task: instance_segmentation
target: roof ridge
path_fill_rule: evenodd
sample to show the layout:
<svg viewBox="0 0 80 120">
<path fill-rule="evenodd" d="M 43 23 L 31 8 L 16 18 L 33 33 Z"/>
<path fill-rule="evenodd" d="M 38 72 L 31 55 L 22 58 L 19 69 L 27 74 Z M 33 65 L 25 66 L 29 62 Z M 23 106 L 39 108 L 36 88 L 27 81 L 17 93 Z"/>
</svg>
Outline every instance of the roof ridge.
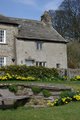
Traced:
<svg viewBox="0 0 80 120">
<path fill-rule="evenodd" d="M 28 21 L 32 22 L 43 23 L 41 21 L 37 20 L 30 19 L 24 18 L 19 18 L 7 16 L 0 14 L 0 18 L 1 17 L 11 20 L 16 21 L 28 22 Z"/>
<path fill-rule="evenodd" d="M 24 22 L 27 21 L 32 21 L 41 23 L 41 21 L 37 20 L 29 19 L 25 18 L 21 18 L 11 17 L 6 17 L 9 18 L 11 20 L 20 20 Z"/>
</svg>

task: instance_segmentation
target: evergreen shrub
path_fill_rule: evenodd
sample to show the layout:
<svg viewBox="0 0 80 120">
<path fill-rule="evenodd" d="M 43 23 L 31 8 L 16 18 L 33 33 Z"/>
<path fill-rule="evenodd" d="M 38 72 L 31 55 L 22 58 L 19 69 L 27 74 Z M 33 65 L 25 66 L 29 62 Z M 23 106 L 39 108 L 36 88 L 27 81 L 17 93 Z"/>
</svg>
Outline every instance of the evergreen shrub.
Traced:
<svg viewBox="0 0 80 120">
<path fill-rule="evenodd" d="M 42 79 L 51 78 L 58 77 L 58 73 L 57 69 L 53 68 L 39 67 L 33 66 L 19 65 L 12 65 L 8 66 L 4 66 L 0 68 L 0 72 L 4 73 L 5 74 L 9 73 L 12 77 L 13 74 L 14 76 L 17 75 L 25 77 L 31 76 L 37 78 L 38 79 Z"/>
</svg>

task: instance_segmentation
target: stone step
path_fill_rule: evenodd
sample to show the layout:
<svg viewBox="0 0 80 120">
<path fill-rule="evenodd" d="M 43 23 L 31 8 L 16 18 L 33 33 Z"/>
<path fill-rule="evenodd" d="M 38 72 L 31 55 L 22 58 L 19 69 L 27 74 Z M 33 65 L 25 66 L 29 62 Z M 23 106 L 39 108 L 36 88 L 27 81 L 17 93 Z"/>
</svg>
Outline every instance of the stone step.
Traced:
<svg viewBox="0 0 80 120">
<path fill-rule="evenodd" d="M 40 87 L 42 89 L 46 89 L 52 91 L 71 91 L 71 88 L 70 87 L 62 86 L 58 85 L 60 86 L 54 85 L 56 86 L 50 85 L 46 85 L 36 84 L 38 85 L 34 84 L 19 84 L 17 85 L 22 85 L 22 86 L 30 88 L 36 86 L 36 87 Z"/>
<path fill-rule="evenodd" d="M 51 92 L 52 96 L 59 96 L 61 93 L 62 92 Z"/>
<path fill-rule="evenodd" d="M 0 95 L 3 97 L 8 97 L 9 96 L 14 97 L 15 96 L 14 93 L 10 92 L 9 89 L 0 89 Z"/>
</svg>

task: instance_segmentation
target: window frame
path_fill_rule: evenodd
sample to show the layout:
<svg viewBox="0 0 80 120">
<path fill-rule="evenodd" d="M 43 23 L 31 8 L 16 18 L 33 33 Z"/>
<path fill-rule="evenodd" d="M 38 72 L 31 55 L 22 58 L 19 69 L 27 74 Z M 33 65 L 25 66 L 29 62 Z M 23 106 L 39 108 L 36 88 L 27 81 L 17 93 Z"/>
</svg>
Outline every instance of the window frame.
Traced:
<svg viewBox="0 0 80 120">
<path fill-rule="evenodd" d="M 6 64 L 6 57 L 0 57 L 0 59 L 3 59 L 2 61 L 2 65 L 0 62 L 0 67 L 7 65 Z M 1 63 L 1 60 L 0 61 Z"/>
<path fill-rule="evenodd" d="M 36 66 L 39 66 L 46 67 L 46 61 L 36 61 Z"/>
<path fill-rule="evenodd" d="M 25 64 L 25 65 L 29 66 L 33 66 L 34 64 L 34 60 L 32 59 L 25 59 Z M 31 62 L 31 65 L 27 65 L 26 63 L 29 62 Z"/>
<path fill-rule="evenodd" d="M 42 41 L 37 41 L 36 44 L 36 49 L 38 50 L 42 50 L 42 43 L 43 45 Z"/>
<path fill-rule="evenodd" d="M 0 29 L 0 31 L 4 31 L 4 35 L 2 36 L 0 37 L 2 37 L 2 41 L 0 41 L 0 45 L 2 43 L 3 44 L 4 43 L 5 45 L 6 41 L 6 30 L 2 29 Z M 1 34 L 0 33 L 0 35 L 1 35 Z"/>
<path fill-rule="evenodd" d="M 56 68 L 60 68 L 61 64 L 59 63 L 57 63 L 56 66 Z"/>
</svg>

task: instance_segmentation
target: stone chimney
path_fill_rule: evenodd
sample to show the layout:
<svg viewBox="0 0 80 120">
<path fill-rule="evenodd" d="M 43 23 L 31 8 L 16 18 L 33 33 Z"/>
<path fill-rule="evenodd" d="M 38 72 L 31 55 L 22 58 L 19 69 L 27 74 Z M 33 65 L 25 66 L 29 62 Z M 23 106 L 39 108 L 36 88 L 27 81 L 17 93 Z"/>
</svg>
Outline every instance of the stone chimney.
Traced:
<svg viewBox="0 0 80 120">
<path fill-rule="evenodd" d="M 50 16 L 48 11 L 45 11 L 43 15 L 41 17 L 41 21 L 46 25 L 52 27 L 51 17 Z"/>
</svg>

